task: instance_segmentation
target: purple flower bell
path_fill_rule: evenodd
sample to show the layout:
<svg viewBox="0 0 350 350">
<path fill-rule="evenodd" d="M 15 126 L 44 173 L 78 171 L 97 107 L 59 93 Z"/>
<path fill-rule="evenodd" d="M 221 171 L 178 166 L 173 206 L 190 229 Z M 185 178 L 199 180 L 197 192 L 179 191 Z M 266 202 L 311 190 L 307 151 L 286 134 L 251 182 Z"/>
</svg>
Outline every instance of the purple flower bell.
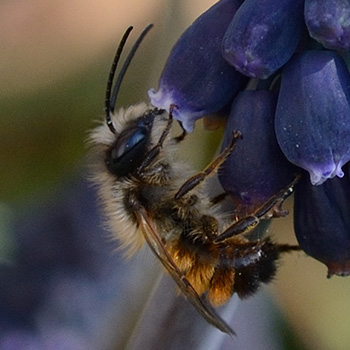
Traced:
<svg viewBox="0 0 350 350">
<path fill-rule="evenodd" d="M 274 116 L 276 104 L 276 97 L 274 93 L 265 90 L 251 91 L 240 92 L 234 101 L 225 131 L 223 147 L 227 146 L 232 140 L 232 132 L 237 129 L 242 133 L 243 139 L 238 141 L 233 151 L 219 171 L 219 179 L 225 191 L 229 192 L 241 210 L 249 212 L 249 208 L 254 208 L 258 207 L 294 180 L 297 168 L 287 161 L 280 149 L 277 142 L 274 130 Z"/>
<path fill-rule="evenodd" d="M 346 164 L 346 175 L 341 179 L 336 177 L 319 186 L 315 186 L 311 185 L 307 177 L 303 177 L 296 187 L 295 196 L 294 223 L 296 236 L 301 247 L 307 254 L 317 259 L 327 265 L 329 277 L 334 274 L 342 276 L 350 274 L 350 171 L 350 164 Z"/>
<path fill-rule="evenodd" d="M 337 50 L 350 50 L 350 2 L 346 0 L 305 0 L 305 20 L 311 37 L 321 43 L 325 48 Z"/>
<path fill-rule="evenodd" d="M 185 129 L 190 132 L 193 130 L 195 120 L 213 112 L 217 112 L 231 101 L 233 97 L 243 85 L 245 80 L 235 69 L 227 63 L 221 55 L 221 44 L 223 36 L 232 18 L 243 0 L 221 0 L 202 15 L 190 26 L 180 38 L 172 50 L 166 64 L 159 81 L 159 87 L 157 92 L 153 89 L 149 90 L 150 102 L 156 107 L 169 111 L 170 107 L 173 103 L 177 107 L 173 111 L 173 116 L 180 121 Z"/>
<path fill-rule="evenodd" d="M 283 71 L 281 84 L 276 113 L 276 120 L 275 125 L 278 142 L 283 152 L 289 161 L 309 171 L 312 184 L 318 185 L 335 176 L 343 177 L 342 166 L 350 160 L 350 75 L 342 58 L 332 51 L 306 51 L 296 56 Z"/>
<path fill-rule="evenodd" d="M 348 0 L 250 0 L 238 1 L 221 0 L 200 17 L 194 23 L 183 35 L 173 49 L 160 79 L 158 92 L 151 90 L 149 95 L 154 106 L 168 110 L 172 103 L 179 108 L 174 110 L 174 117 L 181 121 L 186 131 L 192 131 L 195 120 L 213 112 L 232 107 L 225 131 L 223 148 L 232 140 L 232 130 L 239 130 L 243 135 L 243 139 L 237 141 L 236 147 L 219 171 L 219 179 L 224 189 L 234 200 L 238 216 L 248 213 L 290 183 L 296 174 L 303 173 L 301 181 L 295 188 L 295 230 L 301 247 L 308 254 L 326 264 L 330 274 L 347 275 L 350 271 L 349 204 L 350 178 L 350 93 L 349 54 L 338 50 L 349 50 L 350 4 Z"/>
<path fill-rule="evenodd" d="M 301 28 L 303 21 L 303 0 L 245 0 L 242 5 L 236 13 L 223 39 L 223 55 L 227 61 L 243 74 L 250 77 L 264 79 L 268 77 L 288 61 L 294 52 L 298 44 L 300 37 Z"/>
</svg>

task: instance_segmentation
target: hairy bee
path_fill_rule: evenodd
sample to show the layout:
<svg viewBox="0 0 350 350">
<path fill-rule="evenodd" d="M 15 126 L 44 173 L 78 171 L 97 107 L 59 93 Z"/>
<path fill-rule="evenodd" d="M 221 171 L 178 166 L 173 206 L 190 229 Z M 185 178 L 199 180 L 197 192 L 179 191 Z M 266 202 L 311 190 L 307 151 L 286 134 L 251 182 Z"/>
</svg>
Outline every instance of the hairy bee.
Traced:
<svg viewBox="0 0 350 350">
<path fill-rule="evenodd" d="M 274 244 L 268 237 L 261 240 L 248 240 L 247 233 L 263 219 L 269 217 L 271 212 L 278 207 L 292 191 L 293 183 L 247 216 L 238 218 L 223 216 L 219 197 L 211 201 L 204 186 L 207 178 L 215 174 L 232 150 L 240 135 L 239 131 L 234 133 L 231 144 L 208 165 L 202 172 L 194 173 L 188 165 L 178 159 L 176 153 L 178 144 L 186 135 L 185 131 L 178 137 L 171 136 L 171 129 L 173 121 L 171 110 L 177 106 L 171 106 L 169 113 L 146 104 L 142 103 L 114 112 L 117 96 L 123 76 L 138 46 L 151 26 L 150 24 L 143 32 L 135 43 L 122 68 L 114 88 L 113 82 L 118 62 L 125 43 L 132 27 L 127 30 L 118 48 L 111 70 L 107 86 L 105 107 L 106 115 L 106 122 L 95 129 L 91 137 L 95 152 L 96 161 L 94 180 L 97 184 L 110 229 L 129 255 L 133 254 L 146 242 L 185 295 L 205 319 L 223 332 L 234 334 L 233 330 L 217 315 L 213 307 L 227 302 L 235 291 L 241 298 L 253 294 L 258 288 L 261 282 L 265 283 L 271 280 L 275 273 L 277 260 L 281 252 L 297 250 L 296 246 Z"/>
</svg>

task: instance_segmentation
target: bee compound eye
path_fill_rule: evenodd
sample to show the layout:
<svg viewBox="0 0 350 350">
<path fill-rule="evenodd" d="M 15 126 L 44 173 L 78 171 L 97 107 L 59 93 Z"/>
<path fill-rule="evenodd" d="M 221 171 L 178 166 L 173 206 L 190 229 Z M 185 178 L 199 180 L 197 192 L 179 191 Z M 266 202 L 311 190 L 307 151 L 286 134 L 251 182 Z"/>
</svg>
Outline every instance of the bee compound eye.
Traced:
<svg viewBox="0 0 350 350">
<path fill-rule="evenodd" d="M 119 177 L 131 174 L 141 163 L 147 151 L 148 135 L 148 130 L 143 127 L 136 127 L 129 130 L 122 134 L 107 152 L 106 163 L 108 170 L 113 174 Z"/>
<path fill-rule="evenodd" d="M 137 129 L 134 133 L 132 133 L 130 137 L 125 140 L 119 145 L 113 149 L 111 153 L 112 159 L 113 159 L 117 160 L 122 157 L 130 151 L 135 147 L 137 147 L 138 144 L 144 140 L 147 134 L 146 131 L 140 128 L 141 129 Z"/>
</svg>

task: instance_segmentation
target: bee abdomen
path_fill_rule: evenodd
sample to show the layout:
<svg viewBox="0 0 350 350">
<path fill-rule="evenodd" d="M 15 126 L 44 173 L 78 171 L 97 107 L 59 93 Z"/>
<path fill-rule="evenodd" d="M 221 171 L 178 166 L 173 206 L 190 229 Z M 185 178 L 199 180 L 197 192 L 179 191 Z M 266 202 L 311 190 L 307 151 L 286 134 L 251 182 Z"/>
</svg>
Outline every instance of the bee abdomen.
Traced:
<svg viewBox="0 0 350 350">
<path fill-rule="evenodd" d="M 276 262 L 279 257 L 279 252 L 277 247 L 268 239 L 260 242 L 250 243 L 251 248 L 247 248 L 251 251 L 246 256 L 242 255 L 236 258 L 235 262 L 236 268 L 235 284 L 234 288 L 236 293 L 238 294 L 240 298 L 248 297 L 256 292 L 262 283 L 268 283 L 274 278 L 276 271 Z"/>
<path fill-rule="evenodd" d="M 249 297 L 257 291 L 262 283 L 267 283 L 272 280 L 276 272 L 276 261 L 280 255 L 277 247 L 269 239 L 258 242 L 243 242 L 237 243 L 224 247 L 220 255 L 219 262 L 216 268 L 211 281 L 208 294 L 209 300 L 214 306 L 218 306 L 227 302 L 234 292 L 238 294 L 240 298 Z"/>
<path fill-rule="evenodd" d="M 220 266 L 216 268 L 210 283 L 209 291 L 208 296 L 210 303 L 214 306 L 219 306 L 227 302 L 233 293 L 233 289 L 235 281 L 235 272 L 234 268 L 230 268 L 225 266 Z"/>
</svg>

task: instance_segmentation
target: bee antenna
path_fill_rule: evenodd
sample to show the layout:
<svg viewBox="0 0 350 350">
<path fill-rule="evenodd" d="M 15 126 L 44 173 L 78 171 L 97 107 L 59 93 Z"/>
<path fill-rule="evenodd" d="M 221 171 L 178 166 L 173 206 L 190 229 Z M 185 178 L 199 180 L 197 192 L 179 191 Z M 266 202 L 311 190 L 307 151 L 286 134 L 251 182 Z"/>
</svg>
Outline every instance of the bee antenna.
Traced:
<svg viewBox="0 0 350 350">
<path fill-rule="evenodd" d="M 149 24 L 142 32 L 135 42 L 128 55 L 122 67 L 118 76 L 115 84 L 112 91 L 113 82 L 118 64 L 123 50 L 130 33 L 133 28 L 132 26 L 128 27 L 121 40 L 114 58 L 109 75 L 107 84 L 105 100 L 105 105 L 106 121 L 107 125 L 112 132 L 115 133 L 115 129 L 110 115 L 114 112 L 117 98 L 120 87 L 128 67 L 132 60 L 136 51 L 147 33 L 153 26 L 153 24 Z"/>
</svg>

